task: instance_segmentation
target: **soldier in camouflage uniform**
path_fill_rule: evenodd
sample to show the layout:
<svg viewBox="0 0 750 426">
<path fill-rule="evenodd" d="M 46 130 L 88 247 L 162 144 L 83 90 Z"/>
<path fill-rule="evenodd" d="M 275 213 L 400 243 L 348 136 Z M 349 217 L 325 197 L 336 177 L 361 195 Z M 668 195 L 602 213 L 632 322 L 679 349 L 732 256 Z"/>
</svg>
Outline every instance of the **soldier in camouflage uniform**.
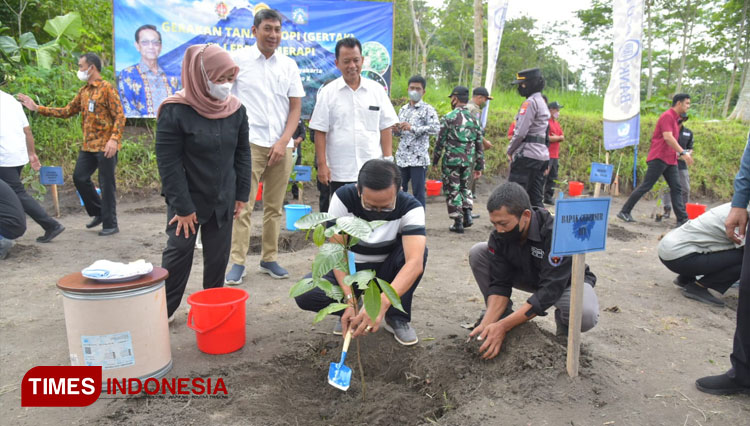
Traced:
<svg viewBox="0 0 750 426">
<path fill-rule="evenodd" d="M 438 136 L 433 154 L 433 164 L 437 164 L 442 155 L 442 175 L 449 216 L 456 222 L 449 228 L 451 232 L 463 233 L 465 227 L 470 227 L 473 223 L 471 214 L 472 204 L 471 194 L 467 184 L 473 171 L 474 178 L 478 178 L 484 168 L 484 162 L 481 127 L 478 121 L 474 118 L 466 107 L 469 94 L 468 88 L 461 86 L 456 86 L 450 95 L 451 105 L 454 109 L 442 118 L 440 132 Z"/>
</svg>

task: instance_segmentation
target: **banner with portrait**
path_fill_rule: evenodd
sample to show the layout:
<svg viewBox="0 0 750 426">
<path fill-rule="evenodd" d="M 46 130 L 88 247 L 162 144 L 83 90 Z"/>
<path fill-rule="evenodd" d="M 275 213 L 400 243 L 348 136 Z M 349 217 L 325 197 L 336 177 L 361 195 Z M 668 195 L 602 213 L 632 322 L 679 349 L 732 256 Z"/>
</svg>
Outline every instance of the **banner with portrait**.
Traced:
<svg viewBox="0 0 750 426">
<path fill-rule="evenodd" d="M 315 104 L 317 92 L 324 83 L 341 76 L 335 65 L 335 44 L 341 38 L 353 36 L 361 41 L 364 59 L 362 75 L 376 81 L 389 91 L 392 70 L 393 28 L 393 4 L 381 2 L 318 0 L 268 0 L 261 2 L 242 0 L 167 0 L 160 2 L 148 0 L 113 0 L 115 68 L 118 89 L 127 117 L 154 117 L 162 100 L 181 88 L 181 65 L 185 50 L 192 44 L 215 43 L 230 51 L 253 45 L 255 41 L 252 31 L 254 14 L 264 8 L 271 8 L 280 12 L 284 19 L 282 23 L 282 40 L 278 51 L 294 59 L 298 64 L 306 93 L 302 107 L 303 117 L 309 117 Z"/>
</svg>

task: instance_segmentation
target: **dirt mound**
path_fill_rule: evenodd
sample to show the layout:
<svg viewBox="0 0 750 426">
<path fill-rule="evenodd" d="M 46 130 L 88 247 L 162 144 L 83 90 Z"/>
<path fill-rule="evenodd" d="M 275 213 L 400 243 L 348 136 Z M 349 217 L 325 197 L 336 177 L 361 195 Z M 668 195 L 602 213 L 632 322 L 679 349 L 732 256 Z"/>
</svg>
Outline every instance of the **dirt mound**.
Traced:
<svg viewBox="0 0 750 426">
<path fill-rule="evenodd" d="M 631 231 L 610 221 L 608 226 L 607 237 L 610 238 L 625 242 L 631 241 L 640 238 L 647 238 L 647 235 L 637 232 Z"/>
<path fill-rule="evenodd" d="M 604 405 L 589 385 L 573 389 L 560 389 L 571 382 L 565 373 L 565 348 L 556 339 L 533 323 L 528 323 L 514 329 L 508 336 L 500 355 L 494 361 L 481 361 L 477 355 L 479 346 L 477 342 L 466 343 L 463 337 L 452 335 L 443 341 L 423 342 L 414 347 L 403 347 L 394 342 L 390 334 L 383 331 L 360 341 L 366 382 L 366 400 L 362 402 L 362 388 L 357 364 L 356 345 L 352 345 L 347 363 L 354 371 L 350 390 L 343 392 L 328 385 L 326 380 L 329 363 L 339 360 L 341 339 L 331 336 L 321 337 L 309 342 L 304 349 L 285 353 L 264 363 L 247 362 L 206 372 L 197 372 L 192 376 L 225 377 L 229 394 L 227 398 L 185 400 L 182 409 L 174 409 L 179 401 L 141 396 L 113 403 L 115 410 L 102 424 L 115 420 L 119 423 L 136 424 L 146 421 L 150 423 L 206 423 L 276 425 L 328 425 L 332 424 L 407 425 L 432 423 L 447 415 L 457 420 L 449 420 L 447 424 L 463 424 L 470 419 L 458 411 L 464 402 L 476 401 L 478 393 L 497 402 L 521 407 L 530 403 L 569 402 L 584 399 L 593 405 Z M 592 366 L 588 352 L 582 352 L 582 371 Z"/>
</svg>

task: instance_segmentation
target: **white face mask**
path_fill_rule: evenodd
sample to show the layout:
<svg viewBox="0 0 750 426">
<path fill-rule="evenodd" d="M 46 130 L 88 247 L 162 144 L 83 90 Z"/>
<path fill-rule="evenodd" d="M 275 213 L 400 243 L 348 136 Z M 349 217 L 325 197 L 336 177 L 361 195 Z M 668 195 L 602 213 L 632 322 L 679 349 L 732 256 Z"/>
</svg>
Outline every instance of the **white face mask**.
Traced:
<svg viewBox="0 0 750 426">
<path fill-rule="evenodd" d="M 208 78 L 203 64 L 202 57 L 201 58 L 201 70 L 203 75 L 206 80 L 210 96 L 218 100 L 222 101 L 226 99 L 229 95 L 233 84 L 230 82 L 219 84 L 214 83 Z"/>
<path fill-rule="evenodd" d="M 555 120 L 557 120 L 559 117 L 559 112 L 553 112 L 552 115 Z"/>
<path fill-rule="evenodd" d="M 416 91 L 409 91 L 408 93 L 409 99 L 413 102 L 418 102 L 421 100 L 422 96 L 420 92 Z"/>
<path fill-rule="evenodd" d="M 77 77 L 82 81 L 87 82 L 89 78 L 89 71 L 88 69 L 85 71 L 78 70 L 77 73 Z"/>
</svg>

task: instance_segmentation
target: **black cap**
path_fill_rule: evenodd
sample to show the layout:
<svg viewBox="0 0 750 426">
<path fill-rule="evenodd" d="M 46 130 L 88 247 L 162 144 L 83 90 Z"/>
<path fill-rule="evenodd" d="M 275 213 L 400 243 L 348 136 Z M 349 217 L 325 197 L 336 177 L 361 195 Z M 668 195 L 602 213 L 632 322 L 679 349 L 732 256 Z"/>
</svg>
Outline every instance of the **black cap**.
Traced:
<svg viewBox="0 0 750 426">
<path fill-rule="evenodd" d="M 511 84 L 519 84 L 527 81 L 541 78 L 542 76 L 541 72 L 539 68 L 532 68 L 521 71 L 516 74 L 516 79 Z"/>
<path fill-rule="evenodd" d="M 488 98 L 486 99 L 492 100 L 493 98 L 485 87 L 478 87 L 473 89 L 472 96 L 484 96 Z"/>
<path fill-rule="evenodd" d="M 557 102 L 558 101 L 554 101 L 548 104 L 548 109 L 556 109 L 558 110 L 564 107 Z"/>
<path fill-rule="evenodd" d="M 469 95 L 469 90 L 467 87 L 463 86 L 456 86 L 448 97 L 456 96 L 461 97 L 468 97 Z"/>
</svg>

